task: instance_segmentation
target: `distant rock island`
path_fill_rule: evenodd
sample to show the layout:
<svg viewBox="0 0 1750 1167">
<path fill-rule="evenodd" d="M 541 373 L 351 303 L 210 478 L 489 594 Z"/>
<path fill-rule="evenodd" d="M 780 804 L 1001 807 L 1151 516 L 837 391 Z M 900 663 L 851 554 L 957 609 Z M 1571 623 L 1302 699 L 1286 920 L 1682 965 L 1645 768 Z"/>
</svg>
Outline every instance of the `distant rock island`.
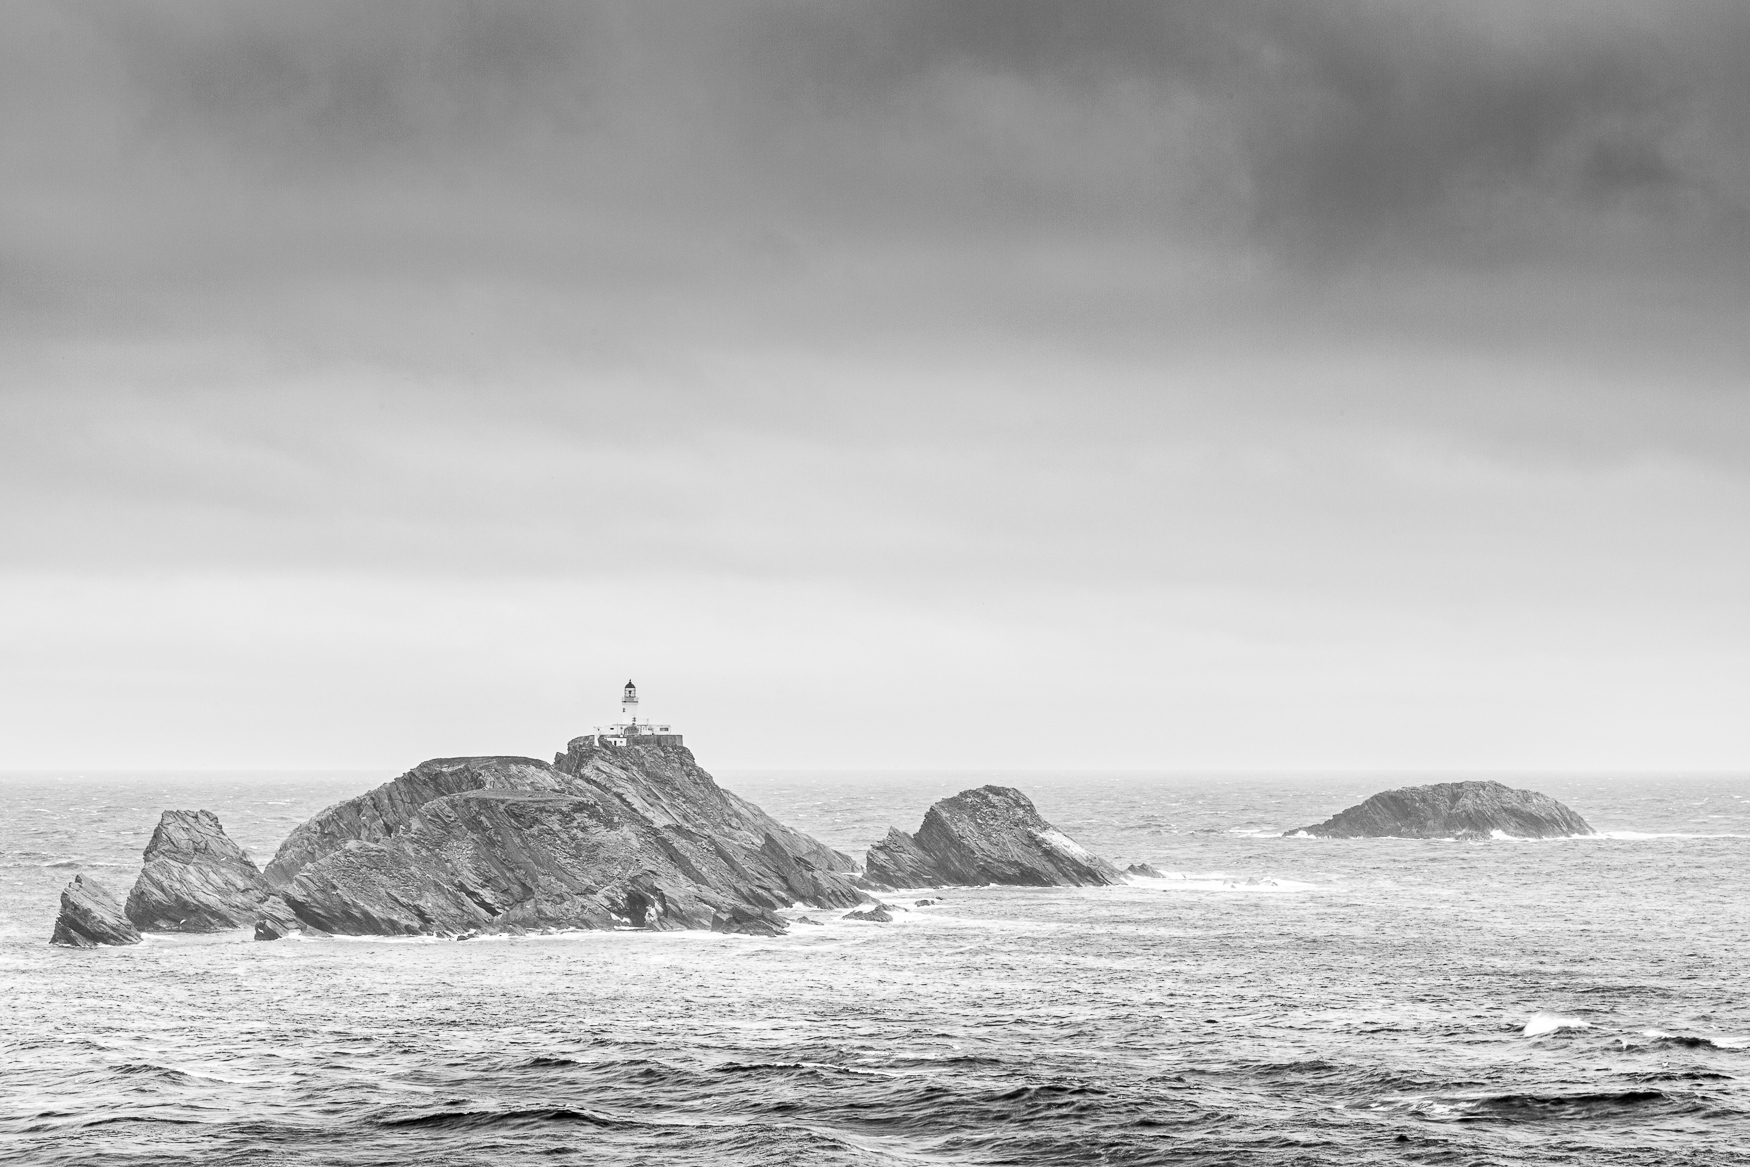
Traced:
<svg viewBox="0 0 1750 1167">
<path fill-rule="evenodd" d="M 886 888 L 997 884 L 1037 886 L 1122 884 L 1126 880 L 1113 864 L 1091 853 L 1041 817 L 1027 796 L 1012 788 L 987 785 L 938 801 L 927 812 L 915 835 L 892 829 L 882 841 L 867 851 L 864 882 L 871 887 Z"/>
<path fill-rule="evenodd" d="M 1556 800 L 1538 792 L 1511 788 L 1497 781 L 1464 781 L 1401 788 L 1379 793 L 1321 823 L 1286 833 L 1336 838 L 1381 837 L 1428 838 L 1489 838 L 1496 832 L 1518 838 L 1546 838 L 1596 834 L 1589 824 L 1579 815 Z"/>
</svg>

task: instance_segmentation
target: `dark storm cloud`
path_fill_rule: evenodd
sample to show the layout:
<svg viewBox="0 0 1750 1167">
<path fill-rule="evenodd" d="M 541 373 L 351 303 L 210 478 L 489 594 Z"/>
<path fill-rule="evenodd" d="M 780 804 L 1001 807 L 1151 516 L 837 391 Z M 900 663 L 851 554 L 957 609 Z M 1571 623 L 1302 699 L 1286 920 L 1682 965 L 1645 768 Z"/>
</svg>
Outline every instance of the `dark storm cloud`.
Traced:
<svg viewBox="0 0 1750 1167">
<path fill-rule="evenodd" d="M 582 435 L 629 391 L 660 434 L 784 433 L 831 447 L 908 440 L 923 409 L 999 446 L 1008 409 L 1060 421 L 1089 399 L 1129 427 L 1052 429 L 1087 450 L 1154 439 L 1173 418 L 1307 426 L 1339 411 L 1550 448 L 1635 449 L 1660 432 L 1687 451 L 1731 446 L 1740 428 L 1719 423 L 1716 386 L 1734 377 L 1745 240 L 1748 11 L 1741 6 L 1044 3 L 461 4 L 69 4 L 14 7 L 0 72 L 5 138 L 0 294 L 20 392 L 177 401 L 188 490 L 210 492 L 201 439 L 296 444 L 318 471 L 334 457 L 334 422 L 363 450 L 406 421 Z M 1141 367 L 1223 344 L 1232 353 L 1398 346 L 1430 353 L 1521 348 L 1560 354 L 1567 376 L 1520 389 L 1411 380 L 1385 390 L 1337 388 L 1341 379 L 1249 374 L 1138 390 L 1111 359 Z M 1583 368 L 1686 361 L 1666 392 L 1705 399 L 1699 412 L 1660 411 L 1594 379 L 1594 411 L 1570 409 Z M 947 393 L 896 373 L 876 392 L 839 388 L 847 369 L 930 364 L 956 345 L 986 361 Z M 729 348 L 807 355 L 819 375 L 729 377 L 699 354 Z M 67 451 L 48 439 L 12 455 L 13 470 L 51 482 Z M 1015 372 L 1035 355 L 1088 366 L 1028 392 Z M 13 411 L 13 435 L 55 431 L 53 402 Z"/>
<path fill-rule="evenodd" d="M 1460 259 L 1523 246 L 1551 218 L 1629 214 L 1637 230 L 1742 220 L 1750 12 L 1732 3 L 1667 6 L 934 2 L 870 5 L 755 3 L 721 5 L 72 5 L 31 15 L 11 54 L 50 54 L 34 95 L 13 85 L 10 136 L 58 138 L 50 153 L 80 164 L 61 178 L 88 184 L 94 161 L 112 167 L 114 202 L 175 221 L 179 196 L 198 207 L 251 197 L 260 182 L 305 189 L 338 218 L 369 215 L 382 187 L 494 245 L 493 220 L 545 208 L 556 219 L 628 215 L 652 234 L 680 232 L 695 244 L 740 221 L 790 219 L 798 229 L 879 237 L 1002 228 L 1065 232 L 1119 230 L 1189 245 L 1251 238 L 1284 256 L 1351 251 Z M 267 204 L 264 226 L 291 212 Z M 81 114 L 101 109 L 104 133 Z"/>
</svg>

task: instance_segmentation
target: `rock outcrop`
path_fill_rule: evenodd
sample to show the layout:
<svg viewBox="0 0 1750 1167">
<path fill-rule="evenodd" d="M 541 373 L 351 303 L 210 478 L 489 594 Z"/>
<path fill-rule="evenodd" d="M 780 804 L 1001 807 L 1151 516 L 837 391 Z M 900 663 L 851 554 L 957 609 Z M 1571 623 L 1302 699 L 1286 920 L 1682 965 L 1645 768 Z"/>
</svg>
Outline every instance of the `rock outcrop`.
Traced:
<svg viewBox="0 0 1750 1167">
<path fill-rule="evenodd" d="M 1513 789 L 1497 781 L 1465 781 L 1402 788 L 1377 794 L 1323 822 L 1290 833 L 1323 837 L 1488 838 L 1498 832 L 1511 837 L 1542 838 L 1595 834 L 1583 817 L 1549 796 L 1533 791 Z"/>
<path fill-rule="evenodd" d="M 143 938 L 126 916 L 122 903 L 106 888 L 93 878 L 82 874 L 76 876 L 60 896 L 60 908 L 50 941 L 54 945 L 77 947 L 137 944 Z"/>
<path fill-rule="evenodd" d="M 889 905 L 877 904 L 867 909 L 849 911 L 843 915 L 842 919 L 881 923 L 887 923 L 892 922 L 894 918 Z"/>
<path fill-rule="evenodd" d="M 271 894 L 264 877 L 244 851 L 226 835 L 217 817 L 210 811 L 164 811 L 144 854 L 144 866 L 126 901 L 126 914 L 136 927 L 145 931 L 207 932 L 249 926 L 255 922 L 261 903 Z"/>
<path fill-rule="evenodd" d="M 1135 863 L 1128 866 L 1125 870 L 1125 874 L 1135 877 L 1153 879 L 1162 879 L 1166 878 L 1165 874 L 1151 864 L 1143 863 Z"/>
<path fill-rule="evenodd" d="M 305 926 L 296 916 L 282 898 L 277 895 L 271 895 L 262 902 L 257 911 L 254 927 L 254 939 L 259 940 L 279 940 L 296 933 L 309 933 L 319 931 Z"/>
<path fill-rule="evenodd" d="M 984 786 L 942 800 L 931 806 L 915 836 L 895 829 L 867 853 L 865 883 L 886 888 L 997 884 L 1036 886 L 1118 884 L 1124 877 L 1113 864 L 1092 854 L 1044 820 L 1027 797 L 1013 788 Z"/>
<path fill-rule="evenodd" d="M 681 744 L 638 744 L 616 748 L 587 737 L 574 740 L 552 765 L 524 757 L 484 757 L 430 760 L 384 786 L 324 811 L 292 832 L 265 871 L 266 879 L 302 927 L 343 934 L 442 935 L 586 928 L 703 928 L 765 935 L 785 930 L 774 910 L 800 902 L 817 907 L 849 907 L 866 898 L 852 882 L 856 864 L 848 857 L 774 820 L 751 803 L 721 789 Z"/>
</svg>

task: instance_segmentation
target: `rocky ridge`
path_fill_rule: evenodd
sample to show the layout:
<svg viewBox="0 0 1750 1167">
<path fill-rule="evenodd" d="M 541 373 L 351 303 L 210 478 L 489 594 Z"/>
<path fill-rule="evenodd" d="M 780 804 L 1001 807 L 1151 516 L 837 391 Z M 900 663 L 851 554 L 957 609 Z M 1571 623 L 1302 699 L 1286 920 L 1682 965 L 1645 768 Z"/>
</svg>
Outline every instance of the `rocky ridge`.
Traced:
<svg viewBox="0 0 1750 1167">
<path fill-rule="evenodd" d="M 1489 838 L 1496 832 L 1519 838 L 1546 838 L 1596 834 L 1583 817 L 1553 798 L 1537 792 L 1511 788 L 1497 781 L 1465 781 L 1402 788 L 1379 793 L 1323 822 L 1286 833 L 1322 837 Z"/>
<path fill-rule="evenodd" d="M 1038 886 L 1119 884 L 1125 876 L 1109 861 L 1093 855 L 1041 817 L 1029 799 L 1017 789 L 987 785 L 938 801 L 927 812 L 915 835 L 895 829 L 867 852 L 864 882 L 871 887 L 888 888 L 996 884 Z"/>
</svg>

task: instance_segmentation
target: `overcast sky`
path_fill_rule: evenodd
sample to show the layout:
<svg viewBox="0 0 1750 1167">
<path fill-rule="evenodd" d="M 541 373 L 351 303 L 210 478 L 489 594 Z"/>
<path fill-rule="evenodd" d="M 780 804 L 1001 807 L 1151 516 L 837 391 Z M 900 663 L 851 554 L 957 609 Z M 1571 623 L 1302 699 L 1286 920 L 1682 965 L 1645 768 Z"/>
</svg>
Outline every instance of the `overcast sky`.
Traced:
<svg viewBox="0 0 1750 1167">
<path fill-rule="evenodd" d="M 1637 769 L 1750 767 L 1750 7 L 1742 3 L 986 3 L 53 3 L 0 5 L 0 768 L 405 766 L 445 753 L 547 753 L 614 714 L 629 675 L 710 767 Z"/>
</svg>

